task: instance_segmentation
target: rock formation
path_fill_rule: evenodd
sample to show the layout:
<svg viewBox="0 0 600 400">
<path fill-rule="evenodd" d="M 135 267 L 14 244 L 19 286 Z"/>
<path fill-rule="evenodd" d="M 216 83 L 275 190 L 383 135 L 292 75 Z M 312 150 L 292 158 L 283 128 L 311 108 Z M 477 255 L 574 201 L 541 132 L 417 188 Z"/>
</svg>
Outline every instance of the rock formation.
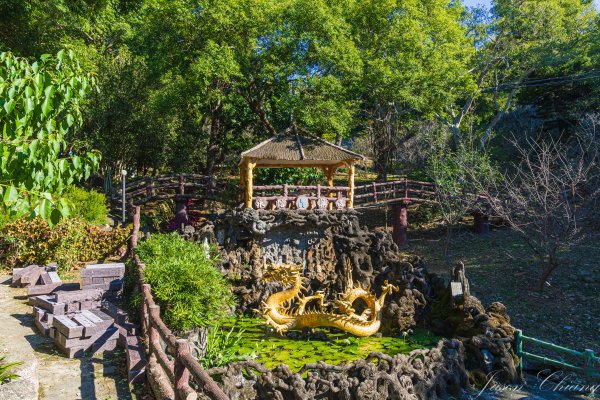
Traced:
<svg viewBox="0 0 600 400">
<path fill-rule="evenodd" d="M 245 209 L 222 213 L 186 235 L 201 242 L 206 238 L 219 244 L 223 250 L 222 272 L 232 280 L 239 304 L 238 312 L 251 313 L 273 292 L 281 290 L 279 284 L 268 284 L 263 280 L 264 266 L 270 263 L 287 263 L 304 265 L 304 273 L 311 291 L 322 290 L 326 297 L 343 292 L 349 271 L 355 282 L 372 286 L 377 293 L 385 279 L 400 288 L 385 302 L 381 332 L 385 334 L 398 334 L 415 327 L 428 329 L 439 335 L 457 340 L 446 340 L 435 349 L 414 351 L 410 354 L 391 357 L 384 355 L 371 355 L 376 363 L 360 360 L 341 366 L 313 365 L 305 367 L 306 379 L 283 365 L 271 371 L 254 362 L 236 363 L 212 372 L 219 375 L 231 399 L 302 399 L 315 397 L 340 399 L 431 398 L 466 385 L 465 367 L 472 382 L 484 382 L 488 372 L 502 370 L 496 377 L 506 382 L 518 381 L 515 365 L 516 358 L 511 347 L 514 331 L 503 304 L 494 303 L 486 310 L 476 298 L 470 295 L 469 286 L 462 264 L 455 266 L 450 275 L 450 282 L 427 272 L 423 260 L 417 257 L 403 257 L 389 234 L 383 231 L 370 231 L 359 224 L 358 214 L 352 210 L 338 211 L 295 211 L 291 210 L 263 211 Z"/>
</svg>

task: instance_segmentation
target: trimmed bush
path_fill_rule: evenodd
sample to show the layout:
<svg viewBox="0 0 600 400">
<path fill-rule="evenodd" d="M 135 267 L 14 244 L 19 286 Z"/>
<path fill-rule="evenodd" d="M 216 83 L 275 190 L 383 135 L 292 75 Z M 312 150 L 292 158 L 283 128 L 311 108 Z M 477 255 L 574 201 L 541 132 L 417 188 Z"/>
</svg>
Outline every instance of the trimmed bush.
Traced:
<svg viewBox="0 0 600 400">
<path fill-rule="evenodd" d="M 161 307 L 162 318 L 168 326 L 177 331 L 184 332 L 192 329 L 218 323 L 224 317 L 228 315 L 234 303 L 230 285 L 216 268 L 219 261 L 217 254 L 214 250 L 208 256 L 204 249 L 197 244 L 186 241 L 176 234 L 157 234 L 142 242 L 136 250 L 146 267 L 144 274 L 145 281 L 152 285 L 152 294 Z"/>
<path fill-rule="evenodd" d="M 64 197 L 68 204 L 71 211 L 71 216 L 82 220 L 92 224 L 106 224 L 108 215 L 108 209 L 106 203 L 106 198 L 104 194 L 93 190 L 88 190 L 74 186 L 71 186 L 64 195 Z"/>
<path fill-rule="evenodd" d="M 125 245 L 130 233 L 130 227 L 118 228 L 111 230 L 106 230 L 75 218 L 62 220 L 58 224 L 51 228 L 46 220 L 39 217 L 32 219 L 22 218 L 6 225 L 3 230 L 0 240 L 4 245 L 2 251 L 2 256 L 9 267 L 35 264 L 44 265 L 50 262 L 56 262 L 61 270 L 77 268 L 86 262 L 99 260 L 116 254 Z"/>
</svg>

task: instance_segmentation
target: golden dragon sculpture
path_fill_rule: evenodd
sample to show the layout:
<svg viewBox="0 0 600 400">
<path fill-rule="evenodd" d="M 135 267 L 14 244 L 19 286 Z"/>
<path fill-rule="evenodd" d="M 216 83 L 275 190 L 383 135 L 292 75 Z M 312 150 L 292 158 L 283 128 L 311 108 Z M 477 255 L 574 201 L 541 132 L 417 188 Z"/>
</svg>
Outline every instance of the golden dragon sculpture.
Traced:
<svg viewBox="0 0 600 400">
<path fill-rule="evenodd" d="M 371 336 L 379 330 L 381 322 L 381 311 L 386 296 L 393 291 L 398 291 L 397 287 L 390 284 L 386 281 L 382 287 L 382 293 L 378 298 L 370 292 L 370 288 L 364 288 L 359 284 L 355 286 L 350 275 L 347 280 L 348 284 L 345 292 L 341 293 L 333 306 L 325 301 L 323 291 L 318 291 L 313 295 L 305 296 L 301 293 L 306 291 L 302 274 L 303 268 L 299 266 L 284 264 L 270 266 L 264 275 L 266 281 L 283 283 L 285 290 L 271 294 L 263 304 L 260 312 L 268 324 L 275 328 L 280 334 L 289 330 L 295 330 L 307 327 L 334 327 L 361 337 Z M 353 308 L 355 301 L 363 300 L 363 311 L 359 313 Z M 309 303 L 317 305 L 309 307 Z M 328 307 L 332 311 L 325 311 Z"/>
</svg>

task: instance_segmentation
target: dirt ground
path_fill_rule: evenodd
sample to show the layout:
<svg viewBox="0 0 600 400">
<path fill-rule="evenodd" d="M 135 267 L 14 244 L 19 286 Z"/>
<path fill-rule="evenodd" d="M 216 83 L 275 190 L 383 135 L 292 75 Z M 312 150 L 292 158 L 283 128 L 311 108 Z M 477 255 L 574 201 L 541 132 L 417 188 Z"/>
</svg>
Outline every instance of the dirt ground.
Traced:
<svg viewBox="0 0 600 400">
<path fill-rule="evenodd" d="M 566 262 L 553 272 L 548 285 L 541 293 L 533 288 L 539 277 L 540 269 L 532 252 L 524 241 L 508 228 L 493 225 L 489 235 L 482 236 L 472 233 L 467 222 L 456 231 L 449 247 L 452 262 L 462 261 L 465 265 L 473 294 L 486 306 L 497 300 L 506 305 L 513 325 L 522 330 L 524 335 L 531 336 L 577 350 L 592 349 L 600 355 L 600 248 L 599 244 L 600 233 L 595 234 L 563 256 Z M 413 223 L 409 228 L 409 245 L 406 251 L 423 257 L 429 270 L 442 276 L 449 277 L 449 268 L 443 253 L 445 230 L 439 225 L 419 226 Z M 375 209 L 362 213 L 361 222 L 391 230 L 391 212 L 384 209 Z M 418 220 L 418 216 L 411 209 L 409 219 Z"/>
</svg>

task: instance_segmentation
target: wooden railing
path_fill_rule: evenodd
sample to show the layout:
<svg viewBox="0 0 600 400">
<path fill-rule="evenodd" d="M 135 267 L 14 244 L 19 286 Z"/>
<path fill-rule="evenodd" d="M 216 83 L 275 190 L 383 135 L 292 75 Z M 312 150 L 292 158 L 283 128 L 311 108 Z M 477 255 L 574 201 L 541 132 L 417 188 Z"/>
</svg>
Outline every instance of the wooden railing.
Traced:
<svg viewBox="0 0 600 400">
<path fill-rule="evenodd" d="M 156 304 L 152 295 L 151 286 L 144 282 L 144 273 L 145 265 L 136 253 L 140 223 L 140 206 L 134 207 L 133 230 L 130 240 L 130 254 L 139 273 L 139 283 L 141 290 L 141 310 L 142 332 L 145 340 L 148 359 L 147 374 L 158 374 L 158 377 L 149 376 L 148 379 L 153 381 L 159 388 L 163 398 L 173 398 L 177 400 L 193 400 L 198 398 L 197 393 L 190 385 L 190 377 L 197 384 L 203 394 L 214 400 L 229 400 L 222 390 L 192 355 L 187 340 L 177 338 L 164 323 L 160 316 L 160 307 Z M 171 354 L 172 360 L 168 357 L 167 353 Z"/>
<path fill-rule="evenodd" d="M 133 181 L 127 184 L 125 188 L 125 195 L 126 203 L 135 206 L 142 205 L 151 202 L 155 202 L 178 198 L 217 200 L 224 201 L 220 194 L 230 186 L 226 181 L 219 180 L 214 177 L 192 174 L 171 174 L 144 178 Z M 111 199 L 116 202 L 122 201 L 122 189 L 120 188 L 111 193 Z"/>
<path fill-rule="evenodd" d="M 374 182 L 367 184 L 356 186 L 354 192 L 354 205 L 356 208 L 365 207 L 379 206 L 391 203 L 402 202 L 410 203 L 419 202 L 435 202 L 436 198 L 436 189 L 435 184 L 428 182 L 423 182 L 404 179 L 403 180 L 384 182 Z"/>
<path fill-rule="evenodd" d="M 282 184 L 284 185 L 273 185 L 253 186 L 253 197 L 252 206 L 256 209 L 282 209 L 286 208 L 307 209 L 326 209 L 330 208 L 343 209 L 347 207 L 349 196 L 349 187 L 341 186 L 332 186 L 313 185 L 307 186 Z"/>
<path fill-rule="evenodd" d="M 527 359 L 541 363 L 571 370 L 582 374 L 587 378 L 600 378 L 600 357 L 595 356 L 594 351 L 589 348 L 582 352 L 570 349 L 531 337 L 523 335 L 521 330 L 515 330 L 515 351 L 519 359 L 519 368 L 522 368 L 522 360 Z M 534 354 L 528 351 L 523 351 L 523 345 L 525 342 L 533 344 L 549 350 L 568 355 L 579 361 L 579 365 L 575 365 L 571 363 L 539 355 Z"/>
</svg>

